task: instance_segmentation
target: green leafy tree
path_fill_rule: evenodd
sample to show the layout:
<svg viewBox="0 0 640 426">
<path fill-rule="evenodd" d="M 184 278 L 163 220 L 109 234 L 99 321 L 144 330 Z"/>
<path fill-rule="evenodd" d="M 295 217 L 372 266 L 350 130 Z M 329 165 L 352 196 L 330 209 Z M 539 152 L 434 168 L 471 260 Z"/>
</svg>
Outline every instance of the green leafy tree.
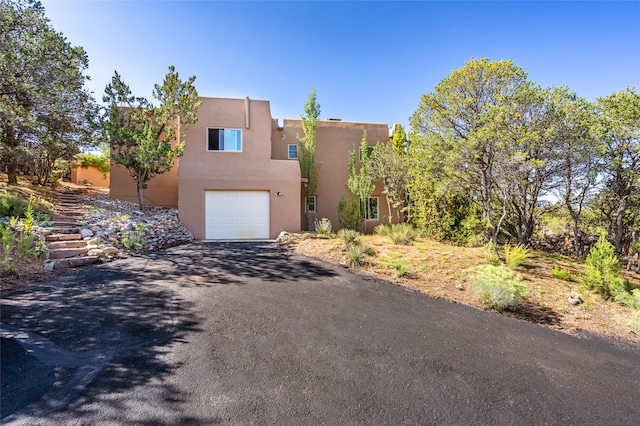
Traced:
<svg viewBox="0 0 640 426">
<path fill-rule="evenodd" d="M 145 210 L 143 191 L 152 178 L 171 169 L 176 158 L 182 155 L 184 148 L 184 140 L 189 126 L 198 120 L 197 112 L 201 102 L 194 86 L 195 76 L 191 77 L 184 83 L 171 65 L 162 85 L 154 85 L 153 97 L 160 103 L 155 106 L 144 98 L 134 96 L 116 71 L 110 84 L 106 86 L 103 100 L 108 106 L 103 122 L 104 134 L 110 145 L 112 152 L 111 157 L 114 162 L 125 167 L 136 183 L 140 209 Z"/>
<path fill-rule="evenodd" d="M 557 145 L 560 155 L 560 169 L 557 174 L 556 187 L 556 193 L 562 200 L 572 222 L 573 242 L 575 253 L 582 256 L 582 246 L 580 240 L 580 225 L 583 220 L 583 214 L 587 202 L 596 189 L 600 179 L 600 171 L 602 163 L 597 141 L 590 130 L 594 117 L 592 105 L 584 99 L 577 96 L 564 87 L 555 89 L 554 105 L 558 134 Z"/>
<path fill-rule="evenodd" d="M 349 175 L 347 183 L 347 190 L 350 195 L 356 198 L 360 201 L 360 216 L 365 215 L 361 208 L 371 195 L 374 189 L 374 183 L 371 177 L 369 170 L 370 148 L 367 141 L 367 131 L 364 130 L 359 148 L 360 160 L 360 167 L 358 167 L 356 159 L 356 150 L 352 149 L 349 154 L 349 161 L 348 165 L 349 171 Z M 365 223 L 365 233 L 366 231 L 366 220 Z"/>
<path fill-rule="evenodd" d="M 429 157 L 438 158 L 438 162 L 449 181 L 456 187 L 463 187 L 482 208 L 482 216 L 487 224 L 486 241 L 495 236 L 497 227 L 493 220 L 493 208 L 496 174 L 496 158 L 503 148 L 501 140 L 496 139 L 492 128 L 487 128 L 494 115 L 493 108 L 499 105 L 526 82 L 527 73 L 509 61 L 494 61 L 485 58 L 469 60 L 462 69 L 454 71 L 436 86 L 434 92 L 423 95 L 417 110 L 411 117 L 412 133 L 410 140 L 414 143 L 423 144 L 421 152 L 427 152 Z"/>
<path fill-rule="evenodd" d="M 382 183 L 385 196 L 388 208 L 388 219 L 391 223 L 392 215 L 392 207 L 396 209 L 397 219 L 399 223 L 401 220 L 401 209 L 404 204 L 408 180 L 409 162 L 405 151 L 397 149 L 392 140 L 392 143 L 377 143 L 372 152 L 367 164 L 367 170 L 370 175 L 372 181 L 378 181 Z"/>
<path fill-rule="evenodd" d="M 408 148 L 409 142 L 406 134 L 402 125 L 397 123 L 394 125 L 394 129 L 393 136 L 391 142 L 394 152 L 401 154 L 406 154 Z"/>
<path fill-rule="evenodd" d="M 615 255 L 615 248 L 606 238 L 603 233 L 590 251 L 586 259 L 584 283 L 586 289 L 591 290 L 595 290 L 605 298 L 607 299 L 617 296 L 615 295 L 623 290 L 623 282 L 620 276 L 621 266 L 618 259 Z"/>
<path fill-rule="evenodd" d="M 640 203 L 640 94 L 635 93 L 635 89 L 628 88 L 621 92 L 597 99 L 596 104 L 598 118 L 594 130 L 600 141 L 603 160 L 603 170 L 605 177 L 605 191 L 609 193 L 609 198 L 611 209 L 609 214 L 605 215 L 612 237 L 612 242 L 618 252 L 622 252 L 624 238 L 633 222 L 638 219 L 637 207 Z M 636 206 L 636 212 L 628 212 L 631 206 Z"/>
<path fill-rule="evenodd" d="M 3 166 L 7 171 L 9 184 L 17 184 L 17 169 L 28 162 L 34 162 L 34 155 L 40 183 L 47 183 L 53 165 L 58 158 L 70 159 L 84 145 L 92 143 L 97 108 L 92 96 L 82 87 L 88 78 L 84 73 L 88 67 L 88 60 L 83 48 L 71 46 L 64 37 L 50 26 L 41 4 L 37 1 L 25 0 L 12 1 L 0 0 L 0 106 L 0 156 Z"/>
<path fill-rule="evenodd" d="M 319 119 L 321 111 L 320 106 L 317 102 L 315 88 L 312 88 L 307 100 L 304 105 L 304 112 L 301 116 L 304 136 L 298 138 L 300 149 L 300 155 L 299 162 L 301 170 L 302 178 L 306 180 L 303 190 L 304 202 L 306 203 L 307 198 L 315 194 L 317 189 L 318 179 L 318 174 L 320 165 L 315 162 L 316 137 Z M 309 227 L 309 217 L 307 217 L 307 230 Z"/>
</svg>

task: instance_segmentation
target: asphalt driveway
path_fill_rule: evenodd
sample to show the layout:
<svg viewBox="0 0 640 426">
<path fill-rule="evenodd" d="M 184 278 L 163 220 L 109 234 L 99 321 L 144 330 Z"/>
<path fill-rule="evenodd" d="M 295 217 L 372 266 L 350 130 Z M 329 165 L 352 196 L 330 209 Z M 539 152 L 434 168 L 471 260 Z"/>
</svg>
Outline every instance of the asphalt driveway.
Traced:
<svg viewBox="0 0 640 426">
<path fill-rule="evenodd" d="M 380 281 L 364 279 L 342 269 L 293 256 L 272 243 L 217 243 L 201 242 L 81 270 L 24 289 L 2 292 L 2 424 L 128 424 L 171 425 L 175 424 L 336 425 L 361 424 L 637 424 L 640 417 L 640 350 L 589 337 L 577 338 L 517 320 L 428 297 Z"/>
</svg>

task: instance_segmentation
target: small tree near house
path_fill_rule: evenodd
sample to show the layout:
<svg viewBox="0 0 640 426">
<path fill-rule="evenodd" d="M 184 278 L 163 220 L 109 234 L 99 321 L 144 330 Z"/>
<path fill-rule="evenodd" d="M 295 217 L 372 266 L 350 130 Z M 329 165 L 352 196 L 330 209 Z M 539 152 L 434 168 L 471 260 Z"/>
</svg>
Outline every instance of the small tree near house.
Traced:
<svg viewBox="0 0 640 426">
<path fill-rule="evenodd" d="M 313 87 L 304 106 L 304 112 L 301 116 L 304 135 L 301 137 L 297 136 L 300 148 L 300 156 L 299 161 L 302 177 L 306 181 L 303 190 L 303 199 L 306 204 L 309 197 L 315 195 L 317 187 L 319 166 L 315 161 L 316 137 L 318 122 L 321 110 L 319 105 L 316 100 L 316 91 Z M 310 219 L 307 213 L 307 218 L 306 229 L 310 229 Z"/>
<path fill-rule="evenodd" d="M 143 191 L 149 181 L 157 175 L 169 171 L 173 166 L 175 159 L 183 154 L 185 137 L 189 126 L 197 121 L 197 113 L 200 103 L 197 92 L 193 84 L 195 76 L 190 77 L 185 83 L 180 78 L 174 67 L 170 66 L 162 85 L 154 85 L 153 97 L 160 103 L 156 106 L 143 98 L 134 96 L 116 71 L 110 84 L 106 86 L 103 101 L 108 104 L 103 120 L 104 135 L 112 149 L 111 157 L 114 162 L 125 167 L 136 183 L 140 209 L 145 210 Z"/>
</svg>

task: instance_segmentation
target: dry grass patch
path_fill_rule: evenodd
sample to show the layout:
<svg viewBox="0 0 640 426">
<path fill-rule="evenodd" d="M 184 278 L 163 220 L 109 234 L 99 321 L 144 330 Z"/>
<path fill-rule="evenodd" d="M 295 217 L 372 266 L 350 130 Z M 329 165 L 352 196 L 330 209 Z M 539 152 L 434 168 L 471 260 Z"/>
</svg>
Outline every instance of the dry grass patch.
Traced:
<svg viewBox="0 0 640 426">
<path fill-rule="evenodd" d="M 628 308 L 612 301 L 605 301 L 597 295 L 583 290 L 581 276 L 584 270 L 584 258 L 532 251 L 530 257 L 513 270 L 529 286 L 529 293 L 526 300 L 519 309 L 503 312 L 504 314 L 547 326 L 573 334 L 582 334 L 586 332 L 635 344 L 640 344 L 640 331 L 633 326 L 633 312 Z M 367 264 L 356 269 L 359 273 L 372 274 L 401 286 L 435 297 L 441 298 L 481 308 L 480 302 L 474 297 L 471 278 L 475 273 L 477 266 L 487 264 L 485 249 L 461 247 L 424 239 L 419 239 L 409 245 L 395 245 L 386 236 L 372 235 L 362 235 L 362 242 L 374 248 L 377 253 L 367 259 Z M 320 239 L 310 233 L 293 235 L 290 246 L 297 253 L 335 264 L 345 265 L 344 245 L 338 238 Z M 574 280 L 570 281 L 552 276 L 555 268 L 563 268 Z M 623 278 L 629 279 L 631 283 L 640 286 L 640 274 L 623 271 Z M 567 299 L 573 295 L 581 296 L 583 304 L 572 305 Z M 504 263 L 504 254 L 499 257 Z"/>
</svg>

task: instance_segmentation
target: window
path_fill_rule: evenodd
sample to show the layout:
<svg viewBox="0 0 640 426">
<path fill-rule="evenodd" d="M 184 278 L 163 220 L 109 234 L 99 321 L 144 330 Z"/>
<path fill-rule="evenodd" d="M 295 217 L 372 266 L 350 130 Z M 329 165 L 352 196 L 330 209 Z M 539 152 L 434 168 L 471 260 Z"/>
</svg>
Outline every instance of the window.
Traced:
<svg viewBox="0 0 640 426">
<path fill-rule="evenodd" d="M 242 131 L 238 129 L 230 129 L 208 128 L 207 131 L 207 151 L 229 151 L 242 152 Z"/>
<path fill-rule="evenodd" d="M 298 157 L 298 145 L 296 144 L 289 144 L 288 147 L 288 159 L 297 159 Z"/>
<path fill-rule="evenodd" d="M 311 213 L 316 213 L 316 196 L 307 196 L 306 199 L 306 212 Z"/>
<path fill-rule="evenodd" d="M 379 203 L 379 197 L 370 197 L 365 200 L 361 200 L 361 209 L 364 220 L 375 220 L 379 219 L 378 205 Z"/>
<path fill-rule="evenodd" d="M 370 158 L 373 152 L 374 147 L 367 147 L 367 153 L 369 158 Z M 362 157 L 363 151 L 361 146 L 359 149 L 359 161 L 362 161 Z"/>
</svg>

